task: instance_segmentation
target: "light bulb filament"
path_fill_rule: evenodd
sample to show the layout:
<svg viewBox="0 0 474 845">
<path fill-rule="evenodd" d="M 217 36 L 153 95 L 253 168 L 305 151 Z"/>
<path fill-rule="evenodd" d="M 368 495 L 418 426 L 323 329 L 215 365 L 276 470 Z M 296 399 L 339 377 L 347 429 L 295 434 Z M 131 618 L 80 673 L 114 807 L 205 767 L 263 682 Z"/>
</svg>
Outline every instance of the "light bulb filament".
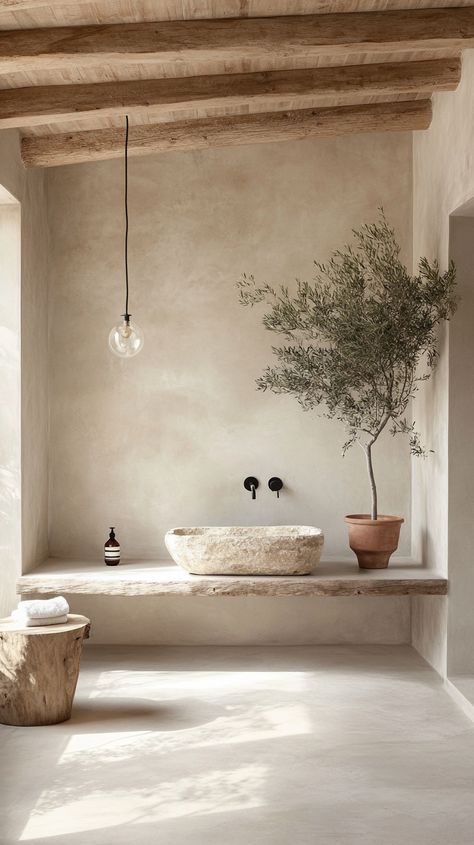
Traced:
<svg viewBox="0 0 474 845">
<path fill-rule="evenodd" d="M 130 322 L 128 320 L 124 320 L 123 322 L 120 330 L 123 337 L 127 339 L 131 336 L 132 332 L 132 330 L 130 326 Z"/>
</svg>

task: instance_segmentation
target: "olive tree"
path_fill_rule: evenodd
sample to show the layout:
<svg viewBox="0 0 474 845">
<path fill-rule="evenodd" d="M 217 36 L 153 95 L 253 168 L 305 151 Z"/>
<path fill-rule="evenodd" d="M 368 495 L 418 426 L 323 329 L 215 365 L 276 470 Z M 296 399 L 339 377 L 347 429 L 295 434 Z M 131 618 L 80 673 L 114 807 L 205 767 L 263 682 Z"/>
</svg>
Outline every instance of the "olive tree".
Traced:
<svg viewBox="0 0 474 845">
<path fill-rule="evenodd" d="M 264 328 L 282 336 L 282 344 L 272 348 L 276 362 L 257 379 L 258 389 L 293 395 L 304 410 L 317 409 L 321 415 L 339 420 L 345 425 L 347 437 L 343 446 L 343 454 L 356 442 L 365 452 L 372 498 L 371 519 L 377 519 L 377 491 L 372 460 L 372 448 L 387 426 L 392 435 L 408 434 L 411 454 L 426 455 L 414 422 L 408 419 L 408 407 L 421 382 L 429 378 L 437 357 L 437 331 L 439 324 L 451 317 L 455 309 L 455 269 L 452 262 L 446 272 L 441 273 L 437 262 L 429 263 L 425 257 L 420 260 L 417 275 L 411 275 L 400 259 L 400 247 L 382 209 L 378 221 L 353 231 L 354 243 L 335 252 L 327 263 L 315 262 L 316 275 L 312 283 L 298 280 L 295 288 L 257 284 L 253 276 L 244 275 L 238 284 L 240 301 L 245 306 L 263 303 L 267 306 L 263 319 Z"/>
</svg>

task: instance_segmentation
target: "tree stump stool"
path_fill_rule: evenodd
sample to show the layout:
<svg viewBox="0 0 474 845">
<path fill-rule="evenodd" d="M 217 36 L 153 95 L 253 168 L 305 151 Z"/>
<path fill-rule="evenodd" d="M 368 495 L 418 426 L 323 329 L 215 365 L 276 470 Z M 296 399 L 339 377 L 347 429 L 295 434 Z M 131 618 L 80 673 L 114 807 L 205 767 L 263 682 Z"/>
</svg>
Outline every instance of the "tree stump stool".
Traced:
<svg viewBox="0 0 474 845">
<path fill-rule="evenodd" d="M 40 726 L 58 723 L 69 720 L 78 677 L 83 640 L 89 636 L 90 621 L 84 616 L 69 614 L 67 623 L 40 627 L 25 627 L 10 618 L 0 620 L 0 723 L 18 726 Z"/>
</svg>

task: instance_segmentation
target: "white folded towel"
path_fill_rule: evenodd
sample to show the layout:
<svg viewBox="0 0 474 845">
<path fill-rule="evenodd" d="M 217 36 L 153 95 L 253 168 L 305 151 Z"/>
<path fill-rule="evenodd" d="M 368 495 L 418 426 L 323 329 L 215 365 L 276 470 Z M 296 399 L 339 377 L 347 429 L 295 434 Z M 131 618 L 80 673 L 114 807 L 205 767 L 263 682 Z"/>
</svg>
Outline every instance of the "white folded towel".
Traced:
<svg viewBox="0 0 474 845">
<path fill-rule="evenodd" d="M 18 603 L 17 614 L 15 618 L 23 620 L 32 619 L 45 619 L 53 617 L 61 617 L 69 613 L 69 607 L 68 603 L 64 597 L 59 596 L 45 600 L 34 600 L 22 601 Z"/>
<path fill-rule="evenodd" d="M 11 617 L 15 621 L 27 627 L 45 626 L 50 625 L 67 623 L 68 619 L 67 614 L 57 615 L 58 616 L 38 617 L 28 617 L 24 615 L 17 609 L 12 612 Z"/>
</svg>

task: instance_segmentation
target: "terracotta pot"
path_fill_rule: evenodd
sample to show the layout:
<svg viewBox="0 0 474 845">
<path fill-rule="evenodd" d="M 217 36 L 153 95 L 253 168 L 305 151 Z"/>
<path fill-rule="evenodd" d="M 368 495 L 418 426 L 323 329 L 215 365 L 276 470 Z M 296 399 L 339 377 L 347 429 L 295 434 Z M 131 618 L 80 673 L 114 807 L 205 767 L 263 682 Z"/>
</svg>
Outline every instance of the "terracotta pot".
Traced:
<svg viewBox="0 0 474 845">
<path fill-rule="evenodd" d="M 391 556 L 398 546 L 401 525 L 405 520 L 400 517 L 385 515 L 380 515 L 377 520 L 372 520 L 368 514 L 352 514 L 345 517 L 345 521 L 349 527 L 349 546 L 355 553 L 358 559 L 359 567 L 365 569 L 378 569 L 387 567 Z"/>
</svg>

